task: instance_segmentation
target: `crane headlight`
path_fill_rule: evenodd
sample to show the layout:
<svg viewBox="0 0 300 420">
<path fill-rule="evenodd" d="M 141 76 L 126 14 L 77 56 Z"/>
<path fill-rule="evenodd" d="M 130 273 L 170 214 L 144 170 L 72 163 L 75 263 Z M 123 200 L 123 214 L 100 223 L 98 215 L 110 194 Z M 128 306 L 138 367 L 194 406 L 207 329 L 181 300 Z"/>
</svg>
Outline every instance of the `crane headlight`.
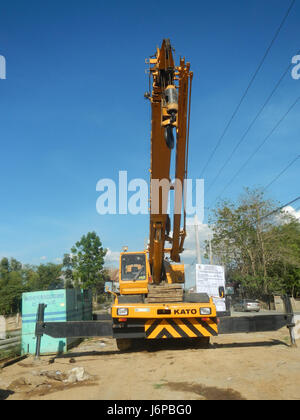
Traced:
<svg viewBox="0 0 300 420">
<path fill-rule="evenodd" d="M 200 308 L 200 314 L 203 315 L 210 315 L 211 313 L 211 309 L 206 307 L 202 308 Z"/>
<path fill-rule="evenodd" d="M 128 314 L 128 308 L 118 308 L 117 311 L 117 315 L 120 316 L 127 316 Z"/>
</svg>

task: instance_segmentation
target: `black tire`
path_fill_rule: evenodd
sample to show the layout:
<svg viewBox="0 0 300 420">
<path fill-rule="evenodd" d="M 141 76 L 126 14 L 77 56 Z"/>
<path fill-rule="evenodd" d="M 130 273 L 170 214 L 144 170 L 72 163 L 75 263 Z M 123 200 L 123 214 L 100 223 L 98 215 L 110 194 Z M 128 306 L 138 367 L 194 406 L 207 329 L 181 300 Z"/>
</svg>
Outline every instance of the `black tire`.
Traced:
<svg viewBox="0 0 300 420">
<path fill-rule="evenodd" d="M 142 338 L 132 338 L 134 339 L 128 338 L 118 338 L 117 340 L 116 338 L 116 343 L 119 350 L 119 351 L 124 352 L 133 350 L 134 351 L 139 351 L 144 350 L 146 344 L 146 340 Z M 150 341 L 152 340 L 147 340 Z"/>
<path fill-rule="evenodd" d="M 130 350 L 132 347 L 132 341 L 131 339 L 123 338 L 118 338 L 120 339 L 116 339 L 116 341 L 117 347 L 119 351 L 124 352 Z"/>
<path fill-rule="evenodd" d="M 210 301 L 210 300 L 209 296 L 205 293 L 186 293 L 184 296 L 184 302 L 195 303 L 209 303 Z"/>
<path fill-rule="evenodd" d="M 143 303 L 144 301 L 143 295 L 122 295 L 118 296 L 118 301 L 120 304 L 133 303 Z"/>
<path fill-rule="evenodd" d="M 202 338 L 197 338 L 197 344 L 199 348 L 203 348 L 206 349 L 210 347 L 210 337 L 200 337 Z"/>
</svg>

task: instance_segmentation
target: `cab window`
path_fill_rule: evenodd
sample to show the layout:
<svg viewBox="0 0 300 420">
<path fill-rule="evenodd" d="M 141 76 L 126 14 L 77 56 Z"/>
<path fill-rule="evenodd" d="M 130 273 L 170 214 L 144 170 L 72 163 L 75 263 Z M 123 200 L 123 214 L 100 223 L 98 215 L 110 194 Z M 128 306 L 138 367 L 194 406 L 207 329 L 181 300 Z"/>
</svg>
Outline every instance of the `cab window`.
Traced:
<svg viewBox="0 0 300 420">
<path fill-rule="evenodd" d="M 123 281 L 127 281 L 146 280 L 146 259 L 144 254 L 124 254 L 121 258 L 121 278 Z"/>
</svg>

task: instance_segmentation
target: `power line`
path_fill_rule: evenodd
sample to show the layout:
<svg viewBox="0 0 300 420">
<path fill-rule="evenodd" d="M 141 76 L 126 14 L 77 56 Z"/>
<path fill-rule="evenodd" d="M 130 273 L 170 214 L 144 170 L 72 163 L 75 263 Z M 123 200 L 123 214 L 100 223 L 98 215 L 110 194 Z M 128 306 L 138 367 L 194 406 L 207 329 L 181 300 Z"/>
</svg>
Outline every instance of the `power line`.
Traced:
<svg viewBox="0 0 300 420">
<path fill-rule="evenodd" d="M 264 219 L 269 217 L 274 214 L 277 213 L 286 207 L 300 200 L 300 196 L 295 199 L 279 207 L 273 211 L 266 215 L 259 218 L 258 221 L 260 221 Z"/>
<path fill-rule="evenodd" d="M 258 218 L 255 223 L 257 223 L 271 216 L 272 215 L 277 213 L 286 207 L 300 200 L 300 196 L 295 199 L 279 207 L 267 214 Z M 231 230 L 231 233 L 234 233 L 242 231 L 245 229 L 244 226 L 241 226 Z M 220 221 L 225 222 L 229 222 L 233 219 L 223 219 Z M 249 227 L 253 226 L 253 224 L 249 223 L 248 224 Z"/>
<path fill-rule="evenodd" d="M 292 1 L 287 11 L 284 16 L 284 17 L 273 38 L 257 68 L 248 85 L 239 102 L 220 137 L 217 142 L 215 147 L 208 159 L 201 173 L 200 177 L 202 178 L 205 171 L 220 145 L 232 122 L 240 108 L 246 96 L 262 66 L 269 53 L 279 34 L 294 5 L 296 0 L 292 0 Z"/>
<path fill-rule="evenodd" d="M 215 183 L 218 178 L 232 158 L 236 151 L 242 143 L 259 117 L 262 113 L 280 85 L 286 75 L 290 70 L 292 68 L 293 64 L 289 64 L 289 65 L 280 78 L 273 89 L 268 97 L 256 115 L 239 141 L 236 145 L 228 158 L 223 165 L 210 185 L 207 191 L 207 194 L 209 191 Z M 297 54 L 300 53 L 300 49 L 297 53 Z"/>
<path fill-rule="evenodd" d="M 282 170 L 268 185 L 264 188 L 264 192 L 267 189 L 275 182 L 290 168 L 300 157 L 300 155 L 299 155 L 294 159 L 286 166 L 284 170 Z"/>
<path fill-rule="evenodd" d="M 216 199 L 216 201 L 220 198 L 231 184 L 247 165 L 250 161 L 258 152 L 267 141 L 273 134 L 280 125 L 295 106 L 299 100 L 300 96 L 299 96 L 294 103 L 290 106 L 288 110 L 281 118 L 276 124 L 270 132 L 264 139 L 261 143 L 254 151 L 250 156 L 239 169 L 227 184 L 223 190 L 218 196 Z"/>
</svg>

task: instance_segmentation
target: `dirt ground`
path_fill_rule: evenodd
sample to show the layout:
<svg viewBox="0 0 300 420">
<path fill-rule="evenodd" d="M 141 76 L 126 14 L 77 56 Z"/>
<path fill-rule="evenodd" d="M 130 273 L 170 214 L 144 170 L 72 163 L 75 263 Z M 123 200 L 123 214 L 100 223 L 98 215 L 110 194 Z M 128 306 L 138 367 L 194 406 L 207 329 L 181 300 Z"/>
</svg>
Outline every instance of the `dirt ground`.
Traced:
<svg viewBox="0 0 300 420">
<path fill-rule="evenodd" d="M 56 400 L 60 399 L 75 400 L 190 400 L 236 400 L 240 399 L 263 400 L 269 399 L 284 400 L 300 400 L 300 341 L 297 348 L 290 348 L 288 330 L 284 328 L 277 332 L 225 335 L 213 338 L 210 348 L 205 349 L 187 344 L 175 344 L 165 341 L 163 346 L 124 353 L 118 352 L 114 339 L 98 339 L 86 340 L 67 354 L 53 360 L 53 356 L 43 356 L 40 361 L 35 361 L 32 356 L 14 365 L 4 368 L 0 373 L 0 399 L 17 400 Z M 76 381 L 66 382 L 71 369 L 80 367 L 88 375 L 80 382 Z"/>
</svg>

